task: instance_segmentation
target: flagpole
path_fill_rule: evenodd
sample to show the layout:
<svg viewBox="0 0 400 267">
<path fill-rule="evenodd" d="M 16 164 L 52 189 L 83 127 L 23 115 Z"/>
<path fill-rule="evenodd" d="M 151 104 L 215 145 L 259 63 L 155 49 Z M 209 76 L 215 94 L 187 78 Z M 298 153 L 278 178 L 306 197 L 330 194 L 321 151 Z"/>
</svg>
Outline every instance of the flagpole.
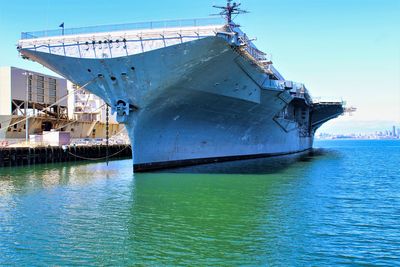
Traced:
<svg viewBox="0 0 400 267">
<path fill-rule="evenodd" d="M 64 37 L 64 27 L 65 29 L 64 25 L 65 27 L 64 22 L 63 22 L 58 26 L 62 28 L 62 34 Z"/>
</svg>

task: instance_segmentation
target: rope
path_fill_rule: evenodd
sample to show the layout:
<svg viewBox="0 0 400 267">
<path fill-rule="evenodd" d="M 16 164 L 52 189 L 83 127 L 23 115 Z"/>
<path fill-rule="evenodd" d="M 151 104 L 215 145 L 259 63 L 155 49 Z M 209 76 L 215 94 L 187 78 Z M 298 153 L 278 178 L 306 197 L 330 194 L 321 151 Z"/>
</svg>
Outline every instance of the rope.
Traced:
<svg viewBox="0 0 400 267">
<path fill-rule="evenodd" d="M 111 155 L 105 156 L 107 157 L 93 158 L 89 158 L 81 156 L 74 154 L 69 151 L 68 152 L 69 154 L 73 156 L 81 159 L 94 161 L 108 159 L 106 158 L 111 158 L 117 155 L 128 148 L 131 148 L 131 146 L 129 145 L 125 146 L 124 148 L 117 152 Z"/>
<path fill-rule="evenodd" d="M 109 107 L 107 104 L 106 109 L 106 157 L 107 165 L 108 167 L 109 153 Z"/>
</svg>

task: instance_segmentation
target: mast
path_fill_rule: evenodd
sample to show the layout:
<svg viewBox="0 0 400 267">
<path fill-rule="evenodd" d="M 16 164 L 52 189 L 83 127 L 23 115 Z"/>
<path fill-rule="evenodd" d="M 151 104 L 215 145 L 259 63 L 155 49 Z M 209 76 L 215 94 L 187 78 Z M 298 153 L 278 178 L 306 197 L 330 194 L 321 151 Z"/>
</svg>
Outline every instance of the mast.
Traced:
<svg viewBox="0 0 400 267">
<path fill-rule="evenodd" d="M 236 15 L 240 14 L 249 13 L 248 11 L 238 8 L 241 6 L 241 3 L 231 2 L 234 0 L 227 0 L 227 5 L 225 6 L 218 6 L 214 5 L 213 7 L 215 8 L 222 9 L 222 10 L 219 14 L 219 15 L 224 16 L 227 22 L 227 24 L 232 25 L 234 25 L 232 15 Z"/>
</svg>

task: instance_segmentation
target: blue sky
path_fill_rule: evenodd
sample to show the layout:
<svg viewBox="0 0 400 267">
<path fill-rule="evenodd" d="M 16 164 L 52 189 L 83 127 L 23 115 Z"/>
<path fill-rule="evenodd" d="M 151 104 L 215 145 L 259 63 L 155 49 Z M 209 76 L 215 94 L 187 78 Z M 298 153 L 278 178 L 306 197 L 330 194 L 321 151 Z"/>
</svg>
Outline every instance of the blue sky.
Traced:
<svg viewBox="0 0 400 267">
<path fill-rule="evenodd" d="M 271 54 L 276 68 L 288 79 L 305 83 L 313 97 L 321 97 L 325 99 L 345 99 L 349 105 L 357 107 L 358 111 L 352 116 L 343 116 L 326 124 L 321 130 L 334 133 L 359 132 L 369 132 L 389 127 L 394 124 L 400 126 L 400 0 L 241 0 L 243 7 L 252 13 L 237 18 L 243 29 L 249 36 L 258 38 L 256 45 L 262 50 Z M 176 0 L 152 1 L 125 1 L 121 0 L 105 1 L 57 0 L 59 1 L 38 0 L 34 1 L 2 1 L 0 12 L 0 31 L 2 35 L 0 65 L 5 66 L 10 65 L 50 73 L 36 63 L 25 61 L 19 58 L 15 46 L 21 32 L 57 28 L 61 22 L 65 22 L 65 28 L 153 20 L 204 17 L 216 12 L 211 6 L 215 4 L 224 4 L 225 0 L 199 1 Z"/>
</svg>

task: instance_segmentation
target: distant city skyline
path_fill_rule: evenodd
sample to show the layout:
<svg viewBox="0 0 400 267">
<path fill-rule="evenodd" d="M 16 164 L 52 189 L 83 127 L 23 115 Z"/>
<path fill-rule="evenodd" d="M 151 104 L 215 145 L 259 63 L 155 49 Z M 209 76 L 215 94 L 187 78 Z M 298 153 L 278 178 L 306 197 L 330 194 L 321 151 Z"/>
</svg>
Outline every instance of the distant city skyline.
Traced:
<svg viewBox="0 0 400 267">
<path fill-rule="evenodd" d="M 400 125 L 394 125 L 389 128 L 383 129 L 378 130 L 374 132 L 362 132 L 340 133 L 335 133 L 337 134 L 328 133 L 320 131 L 316 134 L 316 138 L 319 139 L 339 139 L 343 138 L 360 139 L 400 139 Z"/>
<path fill-rule="evenodd" d="M 394 124 L 398 128 L 400 128 L 400 122 L 394 121 L 386 121 L 382 120 L 378 121 L 358 120 L 352 120 L 345 117 L 350 115 L 344 115 L 335 120 L 327 122 L 324 126 L 317 130 L 317 134 L 322 133 L 327 133 L 335 135 L 338 134 L 351 134 L 355 133 L 362 134 L 373 134 L 373 133 L 391 128 Z"/>
<path fill-rule="evenodd" d="M 400 36 L 397 31 L 400 27 L 400 0 L 346 0 L 326 1 L 312 0 L 308 1 L 286 0 L 275 1 L 255 0 L 238 0 L 251 14 L 241 15 L 236 19 L 250 37 L 257 37 L 256 46 L 271 55 L 275 66 L 286 79 L 304 83 L 314 97 L 329 100 L 344 99 L 348 106 L 354 106 L 358 110 L 351 116 L 342 116 L 321 127 L 320 131 L 332 133 L 368 132 L 400 124 Z M 60 0 L 55 4 L 49 0 L 40 0 L 33 2 L 11 1 L 2 3 L 0 11 L 0 30 L 3 34 L 3 39 L 0 45 L 1 49 L 0 66 L 14 66 L 50 74 L 54 74 L 38 64 L 20 59 L 15 46 L 21 32 L 49 29 L 57 29 L 61 23 L 65 23 L 65 28 L 153 20 L 205 17 L 216 12 L 211 6 L 215 4 L 225 4 L 225 0 L 201 1 L 192 1 L 174 0 L 141 2 L 116 0 L 94 5 L 91 1 Z"/>
</svg>

